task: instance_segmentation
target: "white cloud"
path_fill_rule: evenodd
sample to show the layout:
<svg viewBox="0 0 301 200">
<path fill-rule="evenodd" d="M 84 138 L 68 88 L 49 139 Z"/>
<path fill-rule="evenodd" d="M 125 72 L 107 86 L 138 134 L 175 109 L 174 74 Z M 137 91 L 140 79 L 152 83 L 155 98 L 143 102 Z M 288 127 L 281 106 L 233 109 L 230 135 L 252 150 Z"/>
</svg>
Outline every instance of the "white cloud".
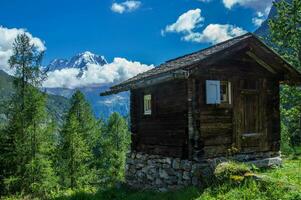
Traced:
<svg viewBox="0 0 301 200">
<path fill-rule="evenodd" d="M 252 18 L 252 23 L 256 26 L 258 27 L 259 26 L 265 21 L 269 13 L 272 6 L 272 2 L 275 0 L 223 0 L 223 3 L 226 8 L 231 9 L 232 9 L 233 6 L 238 5 L 247 8 L 251 8 L 255 10 L 256 12 L 256 16 Z"/>
<path fill-rule="evenodd" d="M 84 70 L 82 75 L 79 78 L 80 69 L 76 68 L 66 68 L 61 70 L 57 70 L 49 72 L 47 80 L 43 84 L 44 87 L 53 88 L 70 88 L 70 89 L 83 87 L 90 86 L 98 86 L 103 84 L 107 84 L 120 82 L 130 78 L 138 74 L 150 69 L 154 67 L 153 65 L 146 65 L 139 62 L 128 61 L 127 59 L 123 58 L 114 58 L 113 62 L 103 66 L 92 64 L 88 65 L 86 70 Z"/>
<path fill-rule="evenodd" d="M 165 29 L 160 32 L 163 34 L 167 32 L 178 32 L 176 33 L 184 32 L 188 33 L 192 31 L 194 29 L 200 26 L 201 26 L 200 22 L 204 21 L 204 19 L 201 15 L 201 9 L 198 9 L 198 8 L 194 10 L 190 10 L 180 16 L 179 17 L 176 22 L 170 25 L 167 25 Z"/>
<path fill-rule="evenodd" d="M 14 41 L 17 36 L 17 35 L 25 33 L 30 39 L 32 44 L 34 44 L 38 49 L 38 50 L 42 51 L 46 50 L 46 48 L 43 42 L 39 38 L 35 37 L 34 37 L 28 32 L 24 29 L 11 28 L 11 29 L 0 26 L 0 70 L 2 70 L 12 75 L 14 73 L 12 69 L 10 69 L 8 62 L 9 58 L 12 56 L 13 52 L 13 45 Z"/>
<path fill-rule="evenodd" d="M 201 43 L 213 43 L 211 44 L 219 43 L 232 38 L 235 37 L 239 36 L 246 33 L 246 31 L 241 28 L 233 26 L 234 25 L 224 24 L 225 25 L 219 24 L 210 24 L 200 33 L 196 32 L 195 34 L 194 32 L 184 36 L 182 39 L 186 41 L 196 42 Z"/>
<path fill-rule="evenodd" d="M 264 12 L 267 8 L 271 8 L 273 0 L 223 0 L 223 3 L 226 8 L 231 9 L 233 6 L 238 5 L 245 7 L 252 8 L 258 11 Z"/>
<path fill-rule="evenodd" d="M 266 15 L 261 12 L 257 12 L 255 17 L 252 18 L 252 22 L 255 26 L 259 27 L 265 20 L 266 19 Z"/>
<path fill-rule="evenodd" d="M 130 1 L 125 1 L 121 3 L 113 3 L 111 7 L 111 9 L 112 11 L 117 13 L 122 14 L 125 12 L 131 12 L 137 9 L 141 6 L 141 2 L 140 1 L 128 0 Z"/>
<path fill-rule="evenodd" d="M 271 7 L 267 7 L 263 12 L 259 11 L 256 12 L 256 16 L 252 18 L 252 23 L 256 26 L 258 27 L 265 21 L 269 14 Z"/>
<path fill-rule="evenodd" d="M 171 25 L 167 25 L 165 29 L 160 31 L 163 37 L 167 33 L 180 33 L 183 35 L 181 39 L 185 41 L 203 43 L 211 43 L 213 44 L 221 42 L 246 33 L 246 31 L 239 27 L 234 26 L 229 24 L 209 24 L 201 33 L 197 30 L 203 25 L 200 23 L 204 21 L 204 19 L 201 15 L 201 10 L 199 9 L 194 10 L 190 10 L 178 17 L 177 21 Z"/>
</svg>

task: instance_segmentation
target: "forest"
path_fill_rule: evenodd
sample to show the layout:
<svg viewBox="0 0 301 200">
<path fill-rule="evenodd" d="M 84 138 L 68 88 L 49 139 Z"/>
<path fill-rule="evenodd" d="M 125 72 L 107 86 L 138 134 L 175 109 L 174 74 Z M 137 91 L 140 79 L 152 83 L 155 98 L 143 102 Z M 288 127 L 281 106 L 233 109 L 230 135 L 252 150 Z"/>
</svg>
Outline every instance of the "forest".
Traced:
<svg viewBox="0 0 301 200">
<path fill-rule="evenodd" d="M 128 122 L 126 118 L 117 113 L 113 113 L 107 120 L 95 118 L 91 108 L 81 91 L 76 91 L 70 100 L 70 105 L 63 121 L 59 123 L 47 110 L 47 96 L 41 89 L 42 83 L 46 77 L 46 72 L 41 69 L 41 64 L 44 52 L 39 51 L 36 46 L 30 43 L 30 38 L 25 34 L 21 34 L 15 39 L 13 53 L 9 60 L 9 65 L 15 71 L 14 78 L 14 92 L 10 98 L 0 103 L 7 116 L 7 122 L 0 125 L 0 199 L 123 199 L 158 199 L 179 199 L 183 200 L 194 199 L 301 199 L 301 90 L 300 86 L 281 85 L 281 149 L 284 160 L 283 166 L 272 169 L 259 169 L 255 167 L 233 162 L 225 167 L 221 166 L 215 170 L 215 177 L 207 181 L 203 188 L 185 188 L 179 191 L 162 193 L 151 191 L 140 191 L 127 188 L 124 183 L 126 155 L 130 148 L 131 139 Z M 301 0 L 294 0 L 290 3 L 283 1 L 275 4 L 278 14 L 275 18 L 269 21 L 270 33 L 269 38 L 262 38 L 276 51 L 301 72 Z"/>
</svg>

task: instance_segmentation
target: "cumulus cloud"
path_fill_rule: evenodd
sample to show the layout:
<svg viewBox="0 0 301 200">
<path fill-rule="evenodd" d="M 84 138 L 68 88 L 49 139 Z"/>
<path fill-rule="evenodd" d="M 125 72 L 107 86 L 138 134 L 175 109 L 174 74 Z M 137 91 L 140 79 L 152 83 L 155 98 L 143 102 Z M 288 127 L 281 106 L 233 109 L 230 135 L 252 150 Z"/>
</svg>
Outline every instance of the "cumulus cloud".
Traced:
<svg viewBox="0 0 301 200">
<path fill-rule="evenodd" d="M 252 19 L 252 23 L 256 26 L 258 27 L 265 21 L 266 17 L 262 12 L 257 12 L 255 17 L 253 18 Z"/>
<path fill-rule="evenodd" d="M 167 33 L 178 33 L 182 34 L 182 40 L 191 42 L 206 43 L 211 43 L 213 44 L 221 42 L 246 33 L 246 31 L 239 27 L 233 25 L 227 24 L 210 24 L 204 28 L 201 32 L 197 30 L 202 27 L 201 23 L 205 20 L 201 15 L 201 9 L 196 9 L 194 10 L 190 10 L 180 16 L 175 23 L 166 26 L 164 30 L 160 31 L 163 36 Z"/>
<path fill-rule="evenodd" d="M 246 33 L 246 31 L 239 27 L 236 27 L 232 25 L 226 24 L 210 24 L 200 33 L 192 33 L 187 35 L 183 37 L 183 40 L 188 41 L 203 43 L 211 43 L 213 44 L 222 42 L 232 38 L 235 37 L 239 36 Z"/>
<path fill-rule="evenodd" d="M 128 0 L 130 1 L 126 1 L 119 3 L 113 3 L 111 7 L 111 9 L 112 11 L 117 13 L 122 14 L 125 12 L 131 12 L 138 9 L 141 5 L 141 2 L 140 1 Z"/>
<path fill-rule="evenodd" d="M 259 11 L 256 12 L 256 16 L 252 18 L 252 23 L 256 26 L 258 27 L 259 26 L 265 21 L 269 14 L 271 7 L 267 7 L 263 12 Z"/>
<path fill-rule="evenodd" d="M 223 4 L 224 4 L 226 8 L 230 9 L 235 5 L 239 5 L 245 7 L 247 7 L 255 9 L 259 11 L 263 11 L 267 8 L 269 7 L 270 8 L 272 4 L 273 0 L 223 0 Z"/>
<path fill-rule="evenodd" d="M 46 50 L 46 48 L 43 41 L 40 39 L 36 37 L 34 37 L 28 32 L 25 29 L 9 28 L 4 27 L 0 26 L 0 70 L 2 70 L 12 75 L 14 73 L 12 69 L 10 69 L 8 62 L 9 58 L 12 56 L 13 52 L 13 45 L 14 41 L 17 36 L 17 35 L 25 33 L 30 39 L 32 44 L 34 44 L 38 49 L 38 50 L 42 51 Z"/>
<path fill-rule="evenodd" d="M 167 25 L 165 29 L 162 31 L 162 35 L 163 34 L 167 32 L 175 32 L 179 33 L 181 32 L 188 33 L 192 32 L 192 30 L 200 26 L 201 26 L 200 22 L 204 21 L 204 19 L 201 15 L 201 9 L 198 9 L 198 8 L 194 10 L 190 10 L 178 17 L 177 21 L 174 23 L 170 25 Z"/>
<path fill-rule="evenodd" d="M 43 87 L 52 88 L 67 88 L 71 89 L 84 87 L 89 86 L 98 86 L 103 84 L 107 84 L 120 82 L 130 78 L 138 74 L 150 69 L 154 67 L 153 65 L 146 65 L 139 62 L 128 61 L 127 59 L 123 58 L 114 58 L 113 62 L 110 63 L 103 66 L 92 64 L 88 65 L 86 70 L 81 72 L 79 68 L 67 68 L 59 70 L 48 72 L 48 79 L 44 82 Z"/>
</svg>

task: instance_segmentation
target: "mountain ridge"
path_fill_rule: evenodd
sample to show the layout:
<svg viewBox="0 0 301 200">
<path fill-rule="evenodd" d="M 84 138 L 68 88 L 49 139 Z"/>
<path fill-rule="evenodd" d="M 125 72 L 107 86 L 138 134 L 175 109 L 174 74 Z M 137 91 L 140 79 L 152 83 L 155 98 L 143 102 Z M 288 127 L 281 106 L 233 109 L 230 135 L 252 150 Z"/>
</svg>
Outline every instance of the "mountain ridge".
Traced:
<svg viewBox="0 0 301 200">
<path fill-rule="evenodd" d="M 85 70 L 89 64 L 93 64 L 101 66 L 103 66 L 108 63 L 104 56 L 101 55 L 97 55 L 89 51 L 85 51 L 77 54 L 73 56 L 69 59 L 65 59 L 59 58 L 54 59 L 48 64 L 46 68 L 50 71 L 59 70 L 61 70 L 65 68 L 78 68 L 82 70 Z"/>
</svg>

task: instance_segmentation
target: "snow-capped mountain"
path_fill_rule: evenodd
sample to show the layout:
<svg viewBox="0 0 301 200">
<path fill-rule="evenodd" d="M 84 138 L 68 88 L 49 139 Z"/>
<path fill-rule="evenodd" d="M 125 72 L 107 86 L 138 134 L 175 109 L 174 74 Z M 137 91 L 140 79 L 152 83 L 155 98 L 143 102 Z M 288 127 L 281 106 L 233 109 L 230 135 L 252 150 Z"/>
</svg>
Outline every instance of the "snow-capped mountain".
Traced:
<svg viewBox="0 0 301 200">
<path fill-rule="evenodd" d="M 66 59 L 55 59 L 51 61 L 50 64 L 48 64 L 47 68 L 51 71 L 53 71 L 57 69 L 58 70 L 62 69 L 66 67 L 69 61 Z"/>
<path fill-rule="evenodd" d="M 55 59 L 52 61 L 50 63 L 47 67 L 49 71 L 60 70 L 64 68 L 73 68 L 86 69 L 87 65 L 90 64 L 94 64 L 102 66 L 106 64 L 107 64 L 107 62 L 104 56 L 97 55 L 92 53 L 88 51 L 86 51 L 73 56 L 70 60 L 64 59 Z"/>
<path fill-rule="evenodd" d="M 114 112 L 118 112 L 124 116 L 127 116 L 129 111 L 129 94 L 126 92 L 116 95 L 105 97 L 99 96 L 99 93 L 108 89 L 111 86 L 107 84 L 100 87 L 90 86 L 92 87 L 84 87 L 78 88 L 84 94 L 86 98 L 89 102 L 94 112 L 97 117 L 107 118 Z M 107 63 L 106 59 L 102 56 L 97 55 L 87 51 L 86 52 L 80 53 L 74 56 L 70 60 L 64 59 L 55 59 L 47 65 L 49 71 L 61 70 L 65 68 L 76 68 L 80 69 L 78 76 L 79 78 L 87 68 L 88 64 L 95 64 L 101 67 Z M 59 88 L 43 88 L 48 94 L 52 94 L 62 96 L 68 98 L 70 98 L 77 89 Z"/>
</svg>

